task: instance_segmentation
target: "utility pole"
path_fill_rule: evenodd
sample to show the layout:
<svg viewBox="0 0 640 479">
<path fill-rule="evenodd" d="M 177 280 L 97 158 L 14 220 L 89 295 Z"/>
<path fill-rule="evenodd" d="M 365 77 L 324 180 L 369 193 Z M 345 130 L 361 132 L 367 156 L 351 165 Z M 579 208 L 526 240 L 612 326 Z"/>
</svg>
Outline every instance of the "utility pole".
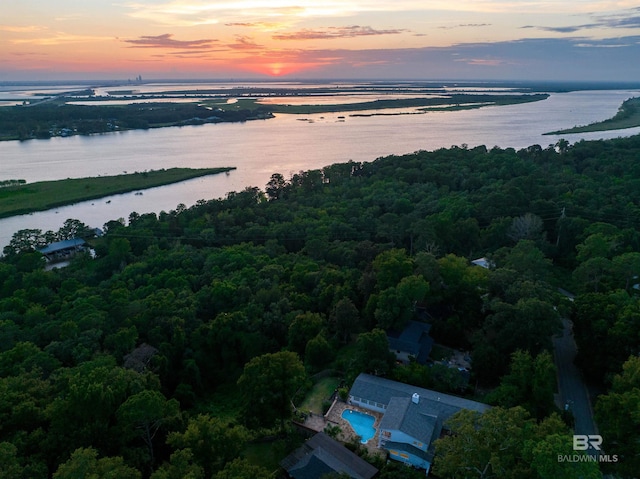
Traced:
<svg viewBox="0 0 640 479">
<path fill-rule="evenodd" d="M 565 211 L 566 213 L 566 209 L 567 208 L 563 207 L 561 213 L 561 215 L 558 221 L 559 221 L 558 235 L 557 238 L 556 243 L 556 247 L 560 246 L 559 245 L 560 239 L 560 233 L 562 225 L 562 222 L 561 222 L 566 216 Z"/>
</svg>

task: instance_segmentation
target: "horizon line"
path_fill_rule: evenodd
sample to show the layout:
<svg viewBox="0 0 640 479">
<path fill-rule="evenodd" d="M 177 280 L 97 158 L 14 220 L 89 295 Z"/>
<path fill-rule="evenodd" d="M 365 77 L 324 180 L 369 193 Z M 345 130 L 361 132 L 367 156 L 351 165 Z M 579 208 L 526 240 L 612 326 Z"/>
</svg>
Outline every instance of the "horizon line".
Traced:
<svg viewBox="0 0 640 479">
<path fill-rule="evenodd" d="M 467 84 L 515 84 L 585 84 L 600 85 L 604 84 L 623 85 L 640 85 L 640 80 L 586 80 L 582 79 L 568 80 L 551 79 L 547 80 L 507 79 L 479 79 L 445 78 L 420 79 L 410 78 L 321 78 L 298 78 L 294 77 L 288 78 L 281 77 L 277 78 L 233 77 L 227 78 L 161 78 L 151 78 L 138 80 L 128 78 L 114 79 L 92 79 L 80 78 L 41 80 L 16 79 L 12 80 L 0 80 L 0 85 L 59 84 L 79 83 L 88 84 L 131 84 L 142 85 L 161 82 L 166 83 L 210 83 L 247 82 L 270 83 L 311 83 L 326 82 L 330 83 L 339 82 L 352 82 L 387 83 L 393 82 L 408 83 L 432 83 L 453 82 Z"/>
</svg>

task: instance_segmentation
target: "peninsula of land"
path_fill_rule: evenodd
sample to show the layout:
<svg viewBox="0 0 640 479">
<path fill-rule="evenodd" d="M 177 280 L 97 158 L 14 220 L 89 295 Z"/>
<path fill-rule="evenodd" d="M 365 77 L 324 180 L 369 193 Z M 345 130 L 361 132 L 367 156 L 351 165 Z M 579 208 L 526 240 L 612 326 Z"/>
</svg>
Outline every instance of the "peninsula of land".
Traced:
<svg viewBox="0 0 640 479">
<path fill-rule="evenodd" d="M 179 182 L 193 178 L 226 172 L 236 169 L 234 167 L 200 169 L 178 168 L 156 170 L 119 175 L 27 183 L 17 180 L 13 182 L 8 186 L 0 187 L 0 218 L 40 211 L 112 195 L 126 193 Z"/>
<path fill-rule="evenodd" d="M 300 114 L 358 112 L 356 116 L 384 114 L 422 114 L 433 111 L 471 109 L 539 101 L 549 97 L 547 93 L 515 92 L 459 93 L 440 88 L 408 86 L 379 86 L 373 87 L 356 86 L 349 88 L 266 88 L 262 89 L 244 88 L 196 90 L 142 93 L 128 90 L 109 91 L 100 94 L 101 90 L 91 89 L 65 92 L 54 96 L 26 101 L 22 104 L 0 108 L 0 140 L 17 140 L 42 139 L 174 126 L 199 125 L 207 123 L 236 122 L 273 118 L 275 113 Z M 369 101 L 343 102 L 346 94 L 370 97 Z M 292 98 L 303 100 L 304 104 L 289 104 Z"/>
<path fill-rule="evenodd" d="M 632 128 L 640 126 L 640 97 L 635 97 L 627 99 L 623 102 L 615 116 L 605 120 L 582 126 L 576 126 L 572 128 L 564 129 L 545 133 L 545 135 L 553 135 L 590 132 L 614 130 Z"/>
</svg>

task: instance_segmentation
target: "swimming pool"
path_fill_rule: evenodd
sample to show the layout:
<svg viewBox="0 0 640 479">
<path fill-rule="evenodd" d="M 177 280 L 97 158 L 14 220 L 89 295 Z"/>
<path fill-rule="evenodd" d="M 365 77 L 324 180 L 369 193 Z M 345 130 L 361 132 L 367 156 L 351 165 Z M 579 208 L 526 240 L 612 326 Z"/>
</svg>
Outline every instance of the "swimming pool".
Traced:
<svg viewBox="0 0 640 479">
<path fill-rule="evenodd" d="M 369 440 L 374 437 L 376 430 L 373 426 L 375 419 L 373 416 L 349 409 L 345 409 L 342 414 L 341 417 L 347 421 L 355 431 L 357 435 L 361 437 L 361 442 L 365 443 Z"/>
</svg>

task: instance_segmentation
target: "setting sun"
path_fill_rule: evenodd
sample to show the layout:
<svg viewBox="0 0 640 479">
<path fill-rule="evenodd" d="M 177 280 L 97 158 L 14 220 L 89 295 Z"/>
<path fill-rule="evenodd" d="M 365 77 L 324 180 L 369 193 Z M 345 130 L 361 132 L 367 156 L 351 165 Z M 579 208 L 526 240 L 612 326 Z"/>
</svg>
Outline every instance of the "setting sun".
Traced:
<svg viewBox="0 0 640 479">
<path fill-rule="evenodd" d="M 627 61 L 638 56 L 638 9 L 633 2 L 606 0 L 599 2 L 477 2 L 463 0 L 454 6 L 438 2 L 363 0 L 327 1 L 320 6 L 311 0 L 224 0 L 160 0 L 152 2 L 116 2 L 112 0 L 97 0 L 70 8 L 40 0 L 24 0 L 5 10 L 0 25 L 0 82 L 18 78 L 126 78 L 140 74 L 156 78 L 236 78 L 240 76 L 277 77 L 295 75 L 307 78 L 401 78 L 450 77 L 479 79 L 532 78 L 532 71 L 541 78 L 560 80 L 564 76 L 595 80 L 608 71 L 621 81 L 637 78 L 640 64 Z M 554 55 L 539 57 L 539 51 L 554 51 Z"/>
<path fill-rule="evenodd" d="M 283 65 L 279 63 L 275 63 L 277 64 L 272 64 L 270 65 L 271 73 L 274 76 L 278 76 L 282 74 L 283 70 Z"/>
</svg>

